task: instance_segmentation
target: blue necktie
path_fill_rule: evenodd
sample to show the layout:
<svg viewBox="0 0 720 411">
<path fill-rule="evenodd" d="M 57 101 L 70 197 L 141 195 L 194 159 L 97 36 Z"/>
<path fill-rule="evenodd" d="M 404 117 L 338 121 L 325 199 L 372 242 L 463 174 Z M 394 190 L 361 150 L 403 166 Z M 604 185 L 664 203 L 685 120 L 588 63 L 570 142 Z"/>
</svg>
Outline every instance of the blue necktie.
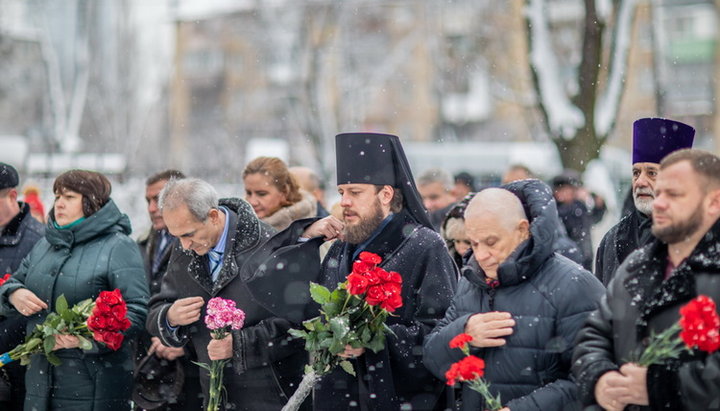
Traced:
<svg viewBox="0 0 720 411">
<path fill-rule="evenodd" d="M 223 253 L 213 250 L 208 251 L 210 273 L 211 275 L 212 281 L 216 281 L 219 272 L 222 266 L 222 257 Z"/>
</svg>

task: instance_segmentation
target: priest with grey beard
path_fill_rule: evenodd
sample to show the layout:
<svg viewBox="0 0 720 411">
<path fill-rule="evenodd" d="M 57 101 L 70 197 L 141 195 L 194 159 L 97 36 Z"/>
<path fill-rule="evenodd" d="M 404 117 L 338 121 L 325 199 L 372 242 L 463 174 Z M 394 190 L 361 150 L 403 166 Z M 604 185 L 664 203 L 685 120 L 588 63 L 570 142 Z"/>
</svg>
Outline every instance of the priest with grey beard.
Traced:
<svg viewBox="0 0 720 411">
<path fill-rule="evenodd" d="M 691 126 L 673 120 L 658 118 L 643 118 L 634 122 L 633 129 L 632 195 L 635 209 L 624 217 L 605 234 L 597 250 L 594 274 L 606 287 L 614 276 L 617 269 L 627 256 L 637 249 L 651 242 L 654 238 L 651 232 L 651 216 L 655 182 L 661 160 L 670 153 L 685 148 L 692 148 L 695 131 Z"/>
<path fill-rule="evenodd" d="M 388 334 L 385 348 L 377 353 L 348 346 L 340 356 L 353 362 L 358 376 L 352 376 L 339 369 L 324 377 L 316 387 L 313 397 L 313 407 L 317 410 L 395 410 L 400 409 L 429 410 L 446 408 L 443 382 L 435 378 L 426 370 L 422 361 L 422 347 L 424 338 L 442 318 L 451 301 L 456 286 L 457 270 L 440 236 L 433 229 L 419 194 L 398 137 L 384 134 L 364 133 L 347 133 L 336 136 L 338 191 L 341 197 L 342 219 L 332 217 L 299 220 L 269 240 L 260 256 L 257 273 L 249 285 L 256 299 L 277 315 L 297 321 L 318 315 L 318 306 L 308 301 L 308 279 L 334 290 L 351 271 L 353 263 L 363 251 L 374 253 L 382 258 L 381 268 L 397 272 L 402 276 L 402 305 L 386 321 L 393 334 Z M 318 248 L 322 242 L 336 239 L 321 263 Z"/>
</svg>

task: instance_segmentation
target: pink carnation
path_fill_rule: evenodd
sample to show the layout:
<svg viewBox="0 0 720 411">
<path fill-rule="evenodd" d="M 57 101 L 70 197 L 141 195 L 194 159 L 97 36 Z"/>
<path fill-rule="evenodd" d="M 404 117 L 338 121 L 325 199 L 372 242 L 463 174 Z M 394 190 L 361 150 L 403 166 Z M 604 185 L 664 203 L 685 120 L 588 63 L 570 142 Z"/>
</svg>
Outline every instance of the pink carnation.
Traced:
<svg viewBox="0 0 720 411">
<path fill-rule="evenodd" d="M 235 330 L 241 329 L 244 324 L 245 314 L 243 310 L 236 308 L 236 304 L 235 301 L 219 297 L 215 297 L 208 301 L 206 308 L 205 323 L 209 330 L 216 330 L 230 327 Z"/>
</svg>

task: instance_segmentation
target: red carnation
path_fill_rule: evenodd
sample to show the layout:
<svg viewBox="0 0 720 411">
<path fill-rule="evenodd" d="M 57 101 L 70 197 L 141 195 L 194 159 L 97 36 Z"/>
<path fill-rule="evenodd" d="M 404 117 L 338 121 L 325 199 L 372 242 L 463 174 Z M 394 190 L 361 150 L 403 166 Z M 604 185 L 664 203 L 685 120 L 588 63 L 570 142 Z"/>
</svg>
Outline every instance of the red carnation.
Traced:
<svg viewBox="0 0 720 411">
<path fill-rule="evenodd" d="M 124 318 L 120 321 L 122 321 L 122 325 L 120 329 L 120 330 L 124 331 L 130 328 L 132 324 L 130 320 L 126 318 Z"/>
<path fill-rule="evenodd" d="M 369 284 L 368 279 L 364 275 L 356 273 L 351 273 L 347 278 L 348 284 L 347 288 L 348 292 L 352 295 L 360 295 L 366 292 L 367 288 Z"/>
<path fill-rule="evenodd" d="M 102 314 L 104 314 L 103 315 L 112 311 L 112 307 L 103 301 L 101 301 L 98 299 L 93 310 L 93 313 Z"/>
<path fill-rule="evenodd" d="M 396 272 L 393 271 L 389 273 L 390 277 L 389 282 L 400 284 L 402 283 L 402 278 L 400 274 Z"/>
<path fill-rule="evenodd" d="M 392 274 L 383 269 L 378 267 L 374 270 L 377 276 L 384 282 L 392 282 Z"/>
<path fill-rule="evenodd" d="M 717 313 L 715 304 L 711 298 L 701 295 L 691 301 L 680 309 L 681 317 L 679 323 L 682 329 L 680 333 L 680 337 L 689 348 L 696 347 L 703 351 L 711 353 L 720 349 L 720 318 Z"/>
<path fill-rule="evenodd" d="M 381 263 L 382 259 L 379 255 L 373 253 L 367 252 L 360 252 L 359 257 L 360 261 L 368 263 L 373 265 L 377 265 Z"/>
<path fill-rule="evenodd" d="M 352 272 L 354 273 L 363 274 L 368 272 L 373 269 L 374 265 L 361 261 L 355 261 L 353 264 L 353 268 Z"/>
<path fill-rule="evenodd" d="M 12 274 L 8 273 L 1 278 L 0 279 L 0 286 L 1 286 L 12 276 L 10 275 Z"/>
<path fill-rule="evenodd" d="M 121 293 L 119 289 L 115 289 L 114 291 L 102 291 L 98 297 L 97 302 L 102 302 L 109 305 L 115 305 L 124 302 Z"/>
<path fill-rule="evenodd" d="M 368 304 L 374 306 L 379 304 L 386 300 L 387 298 L 382 286 L 376 285 L 371 287 L 367 290 L 367 294 L 365 299 Z"/>
<path fill-rule="evenodd" d="M 108 324 L 108 322 L 107 318 L 103 316 L 91 315 L 87 322 L 88 326 L 91 330 L 101 330 L 106 328 Z"/>
<path fill-rule="evenodd" d="M 445 377 L 447 381 L 447 385 L 451 386 L 455 385 L 457 379 L 458 381 L 459 377 L 459 362 L 455 362 L 457 363 L 453 363 L 445 374 Z"/>
<path fill-rule="evenodd" d="M 403 305 L 402 300 L 400 294 L 394 294 L 387 297 L 387 299 L 380 304 L 381 307 L 389 312 L 394 312 L 395 310 Z"/>
<path fill-rule="evenodd" d="M 469 381 L 474 379 L 483 377 L 485 364 L 483 360 L 473 355 L 469 355 L 459 362 L 459 373 L 461 380 L 465 381 Z"/>
<path fill-rule="evenodd" d="M 122 333 L 116 332 L 106 332 L 101 334 L 102 342 L 106 344 L 108 348 L 114 350 L 118 350 L 122 344 L 124 337 Z"/>
<path fill-rule="evenodd" d="M 126 324 L 124 320 L 122 319 L 118 319 L 111 316 L 109 316 L 108 318 L 107 316 L 108 322 L 108 326 L 105 330 L 112 332 L 120 331 L 125 329 L 127 328 L 124 328 Z"/>
<path fill-rule="evenodd" d="M 481 378 L 484 374 L 484 360 L 474 356 L 470 355 L 451 365 L 450 369 L 446 372 L 445 376 L 447 380 L 447 385 L 453 386 L 457 381 L 469 381 Z"/>
<path fill-rule="evenodd" d="M 112 315 L 117 319 L 122 319 L 126 317 L 127 313 L 127 306 L 124 304 L 119 304 L 112 307 Z"/>
<path fill-rule="evenodd" d="M 467 334 L 463 333 L 461 333 L 453 338 L 449 343 L 449 347 L 452 348 L 463 348 L 465 345 L 473 340 L 473 337 Z"/>
<path fill-rule="evenodd" d="M 376 267 L 376 268 L 373 269 L 365 273 L 364 275 L 368 281 L 369 285 L 377 285 L 382 283 L 383 282 L 381 278 L 380 278 L 378 274 L 378 270 L 383 270 Z"/>
</svg>

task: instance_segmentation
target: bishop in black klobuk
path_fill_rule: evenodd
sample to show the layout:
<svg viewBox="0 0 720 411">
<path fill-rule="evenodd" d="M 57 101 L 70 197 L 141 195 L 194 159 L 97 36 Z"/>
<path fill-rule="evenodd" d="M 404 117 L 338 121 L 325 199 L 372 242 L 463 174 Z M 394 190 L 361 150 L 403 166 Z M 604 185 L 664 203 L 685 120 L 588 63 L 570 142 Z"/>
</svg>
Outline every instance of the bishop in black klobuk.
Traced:
<svg viewBox="0 0 720 411">
<path fill-rule="evenodd" d="M 422 340 L 443 316 L 450 303 L 456 284 L 457 270 L 440 237 L 432 228 L 398 137 L 386 134 L 366 133 L 346 133 L 336 136 L 337 183 L 343 194 L 348 192 L 346 184 L 369 184 L 381 187 L 387 185 L 402 193 L 402 207 L 393 211 L 383 208 L 384 219 L 366 239 L 353 244 L 337 239 L 321 263 L 318 248 L 323 242 L 322 236 L 306 240 L 300 238 L 323 221 L 316 218 L 296 221 L 284 231 L 274 236 L 256 256 L 257 271 L 249 285 L 255 298 L 276 314 L 298 322 L 318 315 L 318 306 L 309 298 L 308 281 L 314 281 L 334 290 L 351 271 L 353 262 L 359 252 L 366 251 L 381 255 L 383 269 L 399 272 L 403 279 L 402 292 L 403 305 L 387 321 L 395 335 L 388 335 L 385 349 L 376 354 L 368 349 L 354 360 L 357 378 L 339 369 L 322 379 L 314 393 L 314 408 L 320 410 L 357 409 L 364 410 L 397 409 L 406 408 L 416 410 L 442 408 L 444 384 L 427 372 L 422 362 Z M 353 201 L 340 203 L 352 208 Z"/>
</svg>

